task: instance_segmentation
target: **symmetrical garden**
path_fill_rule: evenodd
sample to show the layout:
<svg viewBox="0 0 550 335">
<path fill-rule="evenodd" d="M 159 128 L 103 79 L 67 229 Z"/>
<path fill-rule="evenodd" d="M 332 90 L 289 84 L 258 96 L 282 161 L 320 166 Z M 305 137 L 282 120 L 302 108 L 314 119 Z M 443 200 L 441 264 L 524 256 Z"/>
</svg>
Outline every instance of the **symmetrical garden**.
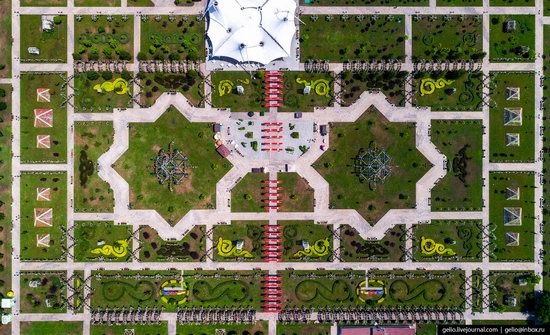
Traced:
<svg viewBox="0 0 550 335">
<path fill-rule="evenodd" d="M 543 144 L 549 128 L 543 107 L 550 108 L 546 98 L 550 65 L 547 19 L 550 11 L 533 0 L 437 0 L 388 0 L 300 0 L 290 56 L 263 66 L 212 58 L 206 1 L 116 0 L 76 0 L 69 6 L 67 0 L 23 0 L 13 18 L 21 28 L 12 43 L 0 57 L 0 79 L 0 298 L 15 298 L 13 318 L 21 334 L 84 334 L 99 334 L 265 335 L 273 332 L 270 313 L 278 313 L 276 335 L 334 334 L 333 321 L 342 324 L 409 323 L 429 318 L 430 325 L 418 325 L 418 334 L 434 334 L 431 323 L 464 323 L 513 319 L 545 321 L 531 309 L 546 299 L 541 290 L 549 287 L 548 229 L 541 229 L 550 210 L 545 200 L 549 149 Z M 11 24 L 0 19 L 0 45 L 7 41 Z M 91 325 L 73 320 L 70 312 L 91 320 Z M 9 9 L 0 3 L 0 17 Z"/>
</svg>

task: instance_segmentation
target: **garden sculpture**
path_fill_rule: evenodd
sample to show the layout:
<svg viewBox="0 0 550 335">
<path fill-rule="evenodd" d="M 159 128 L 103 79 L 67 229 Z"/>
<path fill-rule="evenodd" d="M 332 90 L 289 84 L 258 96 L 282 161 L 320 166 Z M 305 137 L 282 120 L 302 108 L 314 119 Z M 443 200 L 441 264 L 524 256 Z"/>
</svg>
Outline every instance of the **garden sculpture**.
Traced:
<svg viewBox="0 0 550 335">
<path fill-rule="evenodd" d="M 240 248 L 233 244 L 232 240 L 225 240 L 220 236 L 217 246 L 217 250 L 219 255 L 223 257 L 236 257 L 251 258 L 255 257 L 248 251 L 244 249 Z"/>
<path fill-rule="evenodd" d="M 329 81 L 325 79 L 321 79 L 315 80 L 310 81 L 304 80 L 298 77 L 295 81 L 299 84 L 304 84 L 304 86 L 310 86 L 318 96 L 328 96 L 330 92 L 329 83 Z"/>
<path fill-rule="evenodd" d="M 231 93 L 235 84 L 235 83 L 230 80 L 221 80 L 218 85 L 218 92 L 220 97 Z M 235 81 L 238 83 L 236 84 L 246 85 L 250 84 L 250 80 L 248 79 L 239 79 Z"/>
<path fill-rule="evenodd" d="M 322 257 L 330 254 L 330 244 L 328 236 L 327 238 L 318 240 L 311 246 L 308 245 L 308 247 L 295 253 L 293 256 L 297 258 L 302 257 Z"/>
</svg>

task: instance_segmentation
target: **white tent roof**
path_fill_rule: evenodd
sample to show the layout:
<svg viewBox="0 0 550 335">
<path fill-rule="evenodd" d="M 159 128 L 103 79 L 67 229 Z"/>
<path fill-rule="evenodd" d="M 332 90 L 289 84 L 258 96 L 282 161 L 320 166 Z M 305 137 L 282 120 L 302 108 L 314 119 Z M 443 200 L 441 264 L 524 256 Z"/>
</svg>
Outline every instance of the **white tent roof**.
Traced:
<svg viewBox="0 0 550 335">
<path fill-rule="evenodd" d="M 294 21 L 294 17 L 297 6 L 295 0 L 210 0 L 207 9 L 209 23 L 207 35 L 212 47 L 211 56 L 222 58 L 226 57 L 242 62 L 254 62 L 266 64 L 275 59 L 289 56 L 292 42 L 296 29 Z"/>
</svg>

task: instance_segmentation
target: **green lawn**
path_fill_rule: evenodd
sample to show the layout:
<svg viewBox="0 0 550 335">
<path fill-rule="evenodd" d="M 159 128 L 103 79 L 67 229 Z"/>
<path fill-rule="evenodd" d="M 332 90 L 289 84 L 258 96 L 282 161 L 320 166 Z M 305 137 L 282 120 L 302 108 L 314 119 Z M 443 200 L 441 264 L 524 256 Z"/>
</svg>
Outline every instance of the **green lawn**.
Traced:
<svg viewBox="0 0 550 335">
<path fill-rule="evenodd" d="M 296 173 L 278 173 L 277 179 L 282 182 L 280 185 L 283 189 L 279 191 L 282 202 L 280 211 L 285 212 L 312 212 L 314 205 L 314 191 L 309 185 L 306 180 Z M 231 192 L 231 208 L 233 212 L 263 212 L 266 205 L 262 200 L 266 198 L 263 194 L 267 193 L 261 188 L 265 187 L 264 181 L 269 179 L 268 174 L 249 173 L 238 182 Z"/>
<path fill-rule="evenodd" d="M 431 167 L 430 163 L 416 150 L 415 139 L 415 125 L 411 123 L 391 123 L 374 109 L 369 109 L 354 123 L 337 123 L 331 124 L 331 133 L 329 150 L 312 166 L 330 183 L 330 208 L 348 208 L 355 209 L 371 224 L 375 223 L 391 208 L 413 208 L 416 204 L 416 183 Z M 374 187 L 362 181 L 354 172 L 354 160 L 362 150 L 366 150 L 373 147 L 382 150 L 386 150 L 391 159 L 392 173 L 384 182 Z"/>
<path fill-rule="evenodd" d="M 120 7 L 121 5 L 121 0 L 75 0 L 75 6 L 88 7 Z"/>
<path fill-rule="evenodd" d="M 72 282 L 73 287 L 74 286 L 75 290 L 75 294 L 72 299 L 74 304 L 73 309 L 76 313 L 82 313 L 84 308 L 84 303 L 83 305 L 84 297 L 84 283 L 85 279 L 83 270 L 74 270 L 74 276 Z"/>
<path fill-rule="evenodd" d="M 127 108 L 132 106 L 133 84 L 128 82 L 132 77 L 132 73 L 126 72 L 122 74 L 107 72 L 102 73 L 92 72 L 76 73 L 74 78 L 75 106 L 75 112 L 84 112 L 88 113 L 101 112 L 111 112 L 115 108 Z M 116 85 L 113 91 L 111 82 Z"/>
<path fill-rule="evenodd" d="M 179 281 L 182 275 L 180 271 L 144 271 L 92 271 L 93 278 L 91 283 L 94 294 L 90 302 L 94 308 L 101 307 L 133 307 L 150 308 L 154 307 L 173 312 L 179 307 L 190 308 L 194 307 L 213 308 L 223 308 L 236 307 L 260 309 L 262 287 L 261 282 L 265 276 L 265 272 L 255 271 L 185 271 L 184 280 L 189 291 L 188 301 L 180 305 L 176 303 L 185 297 L 179 296 L 173 296 L 166 302 L 162 301 L 161 284 L 171 280 Z M 102 275 L 99 279 L 96 274 Z"/>
<path fill-rule="evenodd" d="M 261 335 L 268 334 L 268 323 L 265 321 L 259 321 L 254 324 L 205 324 L 200 325 L 188 324 L 178 324 L 176 330 L 176 335 L 216 335 L 220 333 L 215 332 L 219 329 L 225 329 L 226 333 L 223 334 L 234 335 Z"/>
<path fill-rule="evenodd" d="M 2 242 L 0 246 L 0 293 L 4 297 L 11 288 L 11 274 L 12 226 L 12 217 L 11 212 L 12 192 L 11 194 L 12 180 L 11 176 L 12 168 L 12 159 L 11 140 L 12 136 L 11 99 L 12 87 L 9 85 L 0 85 L 0 102 L 6 103 L 6 109 L 0 111 L 0 207 L 0 241 Z"/>
<path fill-rule="evenodd" d="M 202 73 L 191 70 L 185 74 L 163 73 L 146 73 L 142 72 L 139 74 L 140 78 L 140 83 L 143 88 L 140 95 L 141 104 L 147 107 L 152 106 L 161 95 L 166 92 L 180 92 L 186 97 L 192 106 L 200 107 L 204 107 L 204 79 Z"/>
<path fill-rule="evenodd" d="M 301 60 L 328 60 L 332 62 L 341 62 L 349 60 L 403 60 L 405 51 L 405 31 L 404 16 L 353 16 L 311 15 L 309 16 L 301 16 L 300 39 Z"/>
<path fill-rule="evenodd" d="M 447 173 L 432 190 L 431 197 L 432 210 L 438 211 L 459 210 L 480 211 L 482 206 L 482 145 L 483 123 L 477 120 L 459 121 L 433 120 L 431 128 L 432 141 L 447 158 Z"/>
<path fill-rule="evenodd" d="M 26 172 L 21 174 L 21 260 L 62 260 L 66 257 L 63 251 L 65 241 L 62 240 L 62 232 L 66 226 L 67 216 L 66 212 L 67 208 L 67 177 L 65 172 Z M 50 234 L 50 240 L 49 247 L 41 246 L 37 245 L 37 239 L 44 234 Z M 38 188 L 50 189 L 49 202 L 46 193 L 43 193 L 45 197 L 37 198 L 38 194 Z M 50 226 L 48 226 L 47 215 L 41 217 L 41 214 L 52 208 L 52 217 Z M 37 209 L 37 218 L 42 217 L 46 223 L 35 226 L 35 209 Z"/>
<path fill-rule="evenodd" d="M 331 324 L 294 324 L 278 323 L 277 326 L 277 335 L 304 335 L 308 334 L 315 335 L 331 335 Z"/>
<path fill-rule="evenodd" d="M 534 145 L 535 129 L 535 110 L 534 89 L 535 84 L 534 73 L 516 72 L 491 72 L 492 87 L 490 96 L 493 103 L 491 107 L 489 116 L 490 124 L 489 130 L 490 140 L 490 160 L 493 162 L 499 162 L 506 161 L 510 162 L 531 161 L 535 159 Z M 513 124 L 505 126 L 504 113 L 505 108 L 522 108 L 521 125 Z M 520 88 L 520 100 L 507 100 L 506 91 L 507 87 Z M 506 138 L 506 134 L 520 134 L 519 146 L 507 145 Z"/>
<path fill-rule="evenodd" d="M 433 323 L 419 323 L 417 324 L 416 325 L 416 335 L 433 335 L 437 334 L 437 325 Z"/>
<path fill-rule="evenodd" d="M 55 334 L 74 335 L 78 335 L 82 334 L 83 330 L 83 326 L 82 322 L 72 322 L 60 321 L 56 322 L 40 321 L 34 322 L 21 322 L 20 326 L 21 334 L 26 335 L 34 335 Z"/>
<path fill-rule="evenodd" d="M 128 2 L 128 6 L 131 7 L 153 7 L 154 5 L 154 3 L 150 0 L 129 0 Z"/>
<path fill-rule="evenodd" d="M 144 325 L 142 324 L 120 325 L 91 325 L 90 330 L 90 335 L 123 335 L 127 334 L 126 330 L 131 328 L 134 332 L 134 335 L 168 335 L 168 325 L 166 321 L 163 321 L 159 324 Z"/>
<path fill-rule="evenodd" d="M 84 121 L 82 122 L 75 122 L 74 128 L 75 138 L 75 155 L 74 168 L 75 172 L 74 201 L 74 208 L 76 212 L 112 212 L 114 205 L 114 198 L 113 191 L 108 183 L 99 177 L 98 172 L 98 158 L 109 149 L 113 142 L 114 130 L 111 122 L 100 122 Z"/>
<path fill-rule="evenodd" d="M 502 173 L 496 172 L 491 172 L 489 178 L 489 189 L 490 193 L 489 202 L 489 211 L 490 227 L 492 232 L 491 241 L 494 256 L 493 261 L 533 261 L 535 256 L 534 253 L 534 236 L 535 232 L 534 221 L 534 213 L 535 201 L 534 194 L 535 190 L 534 183 L 534 175 L 529 173 L 513 172 Z M 504 208 L 521 208 L 521 224 L 504 226 Z M 519 246 L 507 246 L 505 234 L 512 232 L 519 233 Z M 519 200 L 508 200 L 507 189 L 509 188 L 514 189 L 519 188 Z"/>
<path fill-rule="evenodd" d="M 39 162 L 48 163 L 62 163 L 66 162 L 67 156 L 67 130 L 66 107 L 64 104 L 66 97 L 66 87 L 63 86 L 66 79 L 66 73 L 21 73 L 21 163 Z M 34 113 L 34 109 L 53 109 L 53 126 L 48 128 L 37 128 L 33 125 L 35 120 Z M 51 98 L 50 102 L 37 102 L 37 88 L 45 88 L 50 90 Z M 37 135 L 50 135 L 50 148 L 37 148 Z"/>
<path fill-rule="evenodd" d="M 535 6 L 535 0 L 490 0 L 490 6 L 514 6 L 518 7 Z"/>
<path fill-rule="evenodd" d="M 297 173 L 293 172 L 289 172 L 287 173 L 283 172 L 277 174 L 277 179 L 281 182 L 280 186 L 283 187 L 282 194 L 280 198 L 283 202 L 280 204 L 282 205 L 281 212 L 312 212 L 314 209 L 314 191 L 308 183 L 306 179 L 302 177 Z"/>
<path fill-rule="evenodd" d="M 2 1 L 0 4 L 0 45 L 2 45 L 3 49 L 0 53 L 0 78 L 6 78 L 11 76 L 12 50 L 12 44 L 13 42 L 11 36 L 12 15 L 10 15 L 11 11 L 11 1 Z"/>
<path fill-rule="evenodd" d="M 481 221 L 433 221 L 428 224 L 413 225 L 414 233 L 414 237 L 413 244 L 415 249 L 413 257 L 415 261 L 430 262 L 439 262 L 443 261 L 458 262 L 481 261 L 482 253 L 482 241 L 481 240 L 482 230 Z M 433 240 L 434 243 L 441 244 L 447 249 L 451 249 L 454 255 L 447 253 L 440 255 L 436 253 L 430 254 L 432 251 L 428 245 L 424 253 L 421 247 L 423 238 Z"/>
<path fill-rule="evenodd" d="M 413 81 L 414 99 L 413 104 L 417 106 L 430 107 L 434 111 L 481 111 L 482 105 L 482 73 L 468 73 L 465 71 L 446 71 L 448 72 L 420 73 L 416 74 Z M 443 88 L 438 88 L 438 83 L 444 83 Z"/>
<path fill-rule="evenodd" d="M 171 106 L 155 123 L 130 123 L 130 139 L 129 148 L 115 164 L 115 169 L 130 183 L 130 206 L 134 209 L 153 209 L 158 211 L 169 223 L 174 224 L 191 209 L 198 209 L 213 208 L 215 204 L 215 185 L 231 167 L 231 163 L 223 158 L 216 152 L 212 138 L 212 126 L 208 123 L 190 123 L 181 113 Z M 153 168 L 154 160 L 157 156 L 160 149 L 168 151 L 171 142 L 174 149 L 180 150 L 187 157 L 190 168 L 188 170 L 189 176 L 184 179 L 170 191 L 168 184 L 160 185 Z"/>
<path fill-rule="evenodd" d="M 535 17 L 532 15 L 509 15 L 505 16 L 491 15 L 490 34 L 490 50 L 489 54 L 491 62 L 523 62 L 521 61 L 533 62 L 535 57 Z M 516 30 L 506 31 L 505 24 L 510 21 L 516 21 Z"/>
<path fill-rule="evenodd" d="M 31 63 L 41 61 L 46 61 L 50 63 L 65 63 L 67 59 L 67 16 L 55 16 L 61 20 L 58 24 L 53 24 L 53 31 L 42 31 L 41 26 L 41 15 L 20 15 L 21 38 L 20 42 L 21 52 L 21 62 L 26 63 Z M 36 47 L 40 49 L 40 55 L 35 55 L 31 54 L 26 50 L 30 47 Z"/>
<path fill-rule="evenodd" d="M 285 270 L 277 273 L 282 277 L 282 284 L 283 292 L 282 301 L 284 308 L 315 307 L 348 307 L 357 308 L 366 305 L 359 300 L 355 290 L 365 279 L 365 271 L 303 271 Z"/>
<path fill-rule="evenodd" d="M 74 232 L 76 243 L 74 247 L 75 257 L 75 261 L 80 262 L 107 262 L 111 261 L 120 262 L 132 261 L 132 257 L 131 253 L 133 240 L 132 235 L 132 226 L 124 225 L 116 225 L 110 222 L 93 221 L 95 222 L 75 222 L 75 227 Z"/>
<path fill-rule="evenodd" d="M 400 270 L 386 271 L 369 271 L 368 278 L 380 282 L 371 282 L 369 286 L 382 287 L 386 293 L 382 295 L 371 295 L 357 294 L 357 288 L 365 284 L 365 273 L 360 271 L 302 271 L 286 270 L 279 273 L 283 278 L 283 304 L 285 308 L 306 307 L 344 307 L 355 308 L 409 306 L 440 306 L 464 308 L 464 300 L 461 296 L 464 290 L 463 285 L 463 271 L 404 271 Z"/>
<path fill-rule="evenodd" d="M 197 16 L 174 16 L 172 21 L 168 16 L 160 16 L 160 21 L 155 17 L 151 16 L 145 21 L 141 20 L 141 51 L 140 60 L 142 56 L 148 59 L 190 60 L 191 61 L 204 60 L 205 56 L 205 24 L 201 17 Z"/>
<path fill-rule="evenodd" d="M 56 271 L 21 271 L 20 276 L 20 280 L 21 290 L 20 294 L 21 298 L 21 313 L 64 313 L 68 310 L 65 305 L 66 287 L 63 281 L 66 277 L 66 272 Z M 30 287 L 31 282 L 37 283 L 37 287 Z"/>
<path fill-rule="evenodd" d="M 340 232 L 340 237 L 342 249 L 340 255 L 342 261 L 347 262 L 400 262 L 404 256 L 405 240 L 405 225 L 396 225 L 386 233 L 383 239 L 379 240 L 366 240 L 361 237 L 355 229 L 348 225 L 342 225 Z"/>
<path fill-rule="evenodd" d="M 342 78 L 341 97 L 341 104 L 344 106 L 349 106 L 356 102 L 360 95 L 365 91 L 380 91 L 385 94 L 388 101 L 397 106 L 405 106 L 405 81 L 408 73 L 404 71 L 399 71 L 371 72 L 367 71 L 357 72 L 346 71 L 341 73 Z"/>
<path fill-rule="evenodd" d="M 484 297 L 483 288 L 483 271 L 480 269 L 472 271 L 472 299 L 471 297 L 472 305 L 472 312 L 483 312 L 483 295 Z"/>
<path fill-rule="evenodd" d="M 177 241 L 169 240 L 163 240 L 153 228 L 149 226 L 142 226 L 140 233 L 140 249 L 139 256 L 141 262 L 166 262 L 170 261 L 185 262 L 190 261 L 197 262 L 202 261 L 206 253 L 206 245 L 205 226 L 195 225 L 181 240 Z"/>
<path fill-rule="evenodd" d="M 264 74 L 261 72 L 252 73 L 252 77 L 249 73 L 243 71 L 239 72 L 219 71 L 211 73 L 212 93 L 212 106 L 219 108 L 230 108 L 232 112 L 258 112 L 268 110 L 264 107 L 264 85 L 263 80 Z M 237 94 L 237 86 L 242 86 L 244 90 L 243 94 Z"/>
<path fill-rule="evenodd" d="M 283 106 L 278 108 L 278 112 L 313 112 L 314 107 L 322 107 L 333 106 L 334 88 L 332 73 L 287 72 L 284 72 Z M 304 88 L 310 85 L 311 91 L 309 95 L 304 94 Z"/>
<path fill-rule="evenodd" d="M 123 16 L 112 16 L 112 21 L 108 22 L 108 16 L 96 16 L 97 20 L 93 22 L 93 16 L 82 16 L 80 21 L 75 17 L 74 35 L 75 41 L 75 48 L 73 56 L 75 60 L 106 60 L 110 59 L 133 60 L 133 40 L 134 16 L 125 15 Z"/>
<path fill-rule="evenodd" d="M 268 224 L 268 221 L 231 221 L 231 225 L 218 225 L 214 226 L 213 236 L 214 246 L 216 248 L 213 253 L 214 261 L 228 262 L 243 261 L 262 262 L 262 248 L 263 226 Z M 242 249 L 249 252 L 241 254 L 235 249 L 238 242 L 244 243 Z M 229 247 L 228 241 L 231 243 L 231 248 L 226 251 L 225 248 Z M 217 247 L 224 247 L 221 254 Z M 222 245 L 219 244 L 222 238 Z"/>
<path fill-rule="evenodd" d="M 452 270 L 450 271 L 413 271 L 394 270 L 390 271 L 369 271 L 368 275 L 369 279 L 381 280 L 389 290 L 386 299 L 383 303 L 384 307 L 391 306 L 395 307 L 400 306 L 437 306 L 454 307 L 463 310 L 465 306 L 464 293 L 464 272 Z"/>
<path fill-rule="evenodd" d="M 314 6 L 316 5 L 323 6 L 426 6 L 429 4 L 429 0 L 312 0 L 306 5 L 310 5 Z M 300 5 L 305 5 L 305 0 L 300 0 Z"/>
<path fill-rule="evenodd" d="M 437 0 L 437 6 L 482 6 L 483 4 L 483 0 Z"/>
<path fill-rule="evenodd" d="M 266 205 L 262 202 L 264 190 L 263 192 L 261 187 L 264 187 L 263 181 L 268 180 L 270 176 L 266 173 L 248 173 L 239 181 L 231 191 L 231 208 L 232 212 L 259 212 L 266 211 L 262 208 Z"/>
<path fill-rule="evenodd" d="M 55 6 L 63 7 L 67 6 L 67 0 L 22 0 L 21 2 L 21 6 L 43 7 L 57 7 Z"/>
<path fill-rule="evenodd" d="M 530 282 L 530 278 L 535 275 L 533 271 L 490 271 L 489 277 L 490 285 L 490 296 L 491 302 L 490 307 L 490 311 L 507 312 L 519 312 L 524 310 L 525 304 L 528 300 L 528 295 L 534 292 L 534 283 Z M 505 303 L 506 296 L 511 296 L 516 298 L 517 302 L 517 306 L 512 306 Z M 527 285 L 522 286 L 518 284 L 518 280 L 523 278 L 528 280 Z"/>
<path fill-rule="evenodd" d="M 332 225 L 316 224 L 312 221 L 277 221 L 283 228 L 283 244 L 282 257 L 283 261 L 294 262 L 327 262 L 332 261 L 333 249 L 333 230 Z M 308 242 L 311 253 L 304 248 L 304 242 Z"/>
<path fill-rule="evenodd" d="M 424 60 L 437 60 L 441 61 L 452 60 L 481 60 L 484 56 L 482 43 L 483 39 L 483 25 L 481 16 L 466 16 L 456 15 L 454 16 L 436 16 L 434 20 L 431 16 L 420 16 L 418 20 L 413 17 L 413 61 Z"/>
</svg>

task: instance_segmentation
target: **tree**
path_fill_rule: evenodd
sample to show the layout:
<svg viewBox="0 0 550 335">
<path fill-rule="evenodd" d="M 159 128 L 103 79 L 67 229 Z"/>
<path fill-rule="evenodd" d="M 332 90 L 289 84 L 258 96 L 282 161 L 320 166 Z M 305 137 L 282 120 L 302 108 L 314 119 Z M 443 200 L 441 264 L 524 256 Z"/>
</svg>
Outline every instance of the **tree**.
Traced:
<svg viewBox="0 0 550 335">
<path fill-rule="evenodd" d="M 141 51 L 139 52 L 138 53 L 137 58 L 140 62 L 141 61 L 147 60 L 147 56 L 146 53 L 145 53 Z"/>
<path fill-rule="evenodd" d="M 103 53 L 106 57 L 110 59 L 111 57 L 112 59 L 113 49 L 108 46 L 103 49 Z"/>
<path fill-rule="evenodd" d="M 58 25 L 62 24 L 63 21 L 61 16 L 55 16 L 53 21 L 54 23 L 54 24 Z"/>
<path fill-rule="evenodd" d="M 92 46 L 90 49 L 89 54 L 89 59 L 92 60 L 98 60 L 99 58 L 99 51 L 97 47 L 96 46 Z"/>
<path fill-rule="evenodd" d="M 0 97 L 5 97 L 6 95 L 6 91 L 5 90 L 0 88 Z"/>
<path fill-rule="evenodd" d="M 88 72 L 86 76 L 87 76 L 87 79 L 92 80 L 90 81 L 97 80 L 100 76 L 98 72 L 92 71 L 90 72 Z"/>
<path fill-rule="evenodd" d="M 101 73 L 101 77 L 105 80 L 108 81 L 112 80 L 113 76 L 112 72 L 108 71 L 104 71 Z"/>
<path fill-rule="evenodd" d="M 0 104 L 0 111 L 6 110 L 7 108 L 7 104 L 5 102 L 1 101 Z"/>
<path fill-rule="evenodd" d="M 534 300 L 533 309 L 533 315 L 537 321 L 543 324 L 550 324 L 550 291 L 542 291 L 537 298 L 533 299 Z"/>
<path fill-rule="evenodd" d="M 130 81 L 128 80 L 132 79 L 132 75 L 129 71 L 125 70 L 123 70 L 121 74 L 121 77 L 125 80 Z"/>
</svg>

